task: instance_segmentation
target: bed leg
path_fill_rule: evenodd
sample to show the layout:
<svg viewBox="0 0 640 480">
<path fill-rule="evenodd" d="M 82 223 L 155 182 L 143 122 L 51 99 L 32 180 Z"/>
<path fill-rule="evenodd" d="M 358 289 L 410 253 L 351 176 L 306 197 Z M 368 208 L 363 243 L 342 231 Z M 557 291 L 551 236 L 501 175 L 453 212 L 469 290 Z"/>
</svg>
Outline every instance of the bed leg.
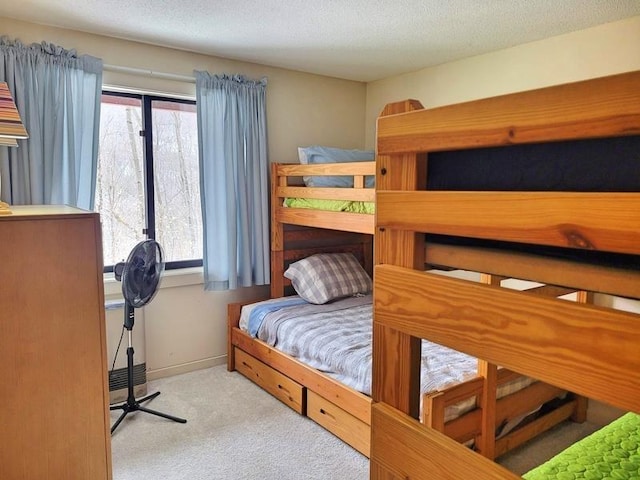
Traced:
<svg viewBox="0 0 640 480">
<path fill-rule="evenodd" d="M 422 397 L 422 409 L 420 422 L 429 427 L 444 433 L 444 395 L 440 392 L 436 392 L 431 394 L 424 394 Z"/>
<path fill-rule="evenodd" d="M 231 372 L 235 370 L 235 352 L 232 338 L 233 332 L 233 328 L 238 326 L 239 322 L 241 306 L 240 304 L 229 304 L 227 308 L 227 370 Z"/>
<path fill-rule="evenodd" d="M 582 423 L 586 421 L 587 416 L 588 402 L 588 398 L 580 395 L 572 394 L 574 395 L 574 399 L 576 403 L 573 413 L 571 416 L 571 420 L 577 423 Z"/>
<path fill-rule="evenodd" d="M 496 408 L 497 402 L 496 398 L 497 388 L 497 366 L 488 362 L 478 359 L 478 375 L 484 379 L 482 390 L 479 400 L 482 414 L 481 419 L 481 433 L 476 445 L 477 451 L 482 455 L 491 460 L 495 459 L 495 440 Z"/>
</svg>

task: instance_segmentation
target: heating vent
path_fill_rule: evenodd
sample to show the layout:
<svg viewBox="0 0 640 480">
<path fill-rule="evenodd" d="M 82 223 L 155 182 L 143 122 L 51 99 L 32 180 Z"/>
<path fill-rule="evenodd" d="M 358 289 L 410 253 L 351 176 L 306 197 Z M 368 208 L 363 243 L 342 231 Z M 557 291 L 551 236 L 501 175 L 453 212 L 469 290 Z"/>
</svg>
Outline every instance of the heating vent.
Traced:
<svg viewBox="0 0 640 480">
<path fill-rule="evenodd" d="M 109 384 L 110 402 L 111 404 L 125 401 L 127 397 L 127 367 L 116 369 L 109 373 Z M 134 394 L 137 398 L 146 395 L 147 391 L 146 368 L 146 362 L 133 366 Z"/>
</svg>

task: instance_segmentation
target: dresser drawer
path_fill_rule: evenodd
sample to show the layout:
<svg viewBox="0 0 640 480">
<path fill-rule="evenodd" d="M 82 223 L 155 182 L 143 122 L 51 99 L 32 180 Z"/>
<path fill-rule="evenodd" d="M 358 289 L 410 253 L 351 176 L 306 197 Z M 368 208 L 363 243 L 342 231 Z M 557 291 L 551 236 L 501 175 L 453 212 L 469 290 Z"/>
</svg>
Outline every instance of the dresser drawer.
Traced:
<svg viewBox="0 0 640 480">
<path fill-rule="evenodd" d="M 360 420 L 314 392 L 307 390 L 307 416 L 311 418 L 316 422 L 369 458 L 370 446 L 370 426 Z"/>
<path fill-rule="evenodd" d="M 304 404 L 305 406 L 304 397 L 305 391 L 304 387 L 279 372 L 234 346 L 235 350 L 235 366 L 238 371 L 297 412 L 301 414 L 305 413 Z"/>
</svg>

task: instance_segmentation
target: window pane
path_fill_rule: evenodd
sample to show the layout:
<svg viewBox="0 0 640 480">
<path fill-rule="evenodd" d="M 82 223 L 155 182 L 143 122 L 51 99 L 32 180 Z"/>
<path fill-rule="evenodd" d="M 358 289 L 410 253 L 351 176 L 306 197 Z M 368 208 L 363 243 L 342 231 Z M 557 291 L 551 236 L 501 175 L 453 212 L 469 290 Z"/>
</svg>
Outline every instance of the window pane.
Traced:
<svg viewBox="0 0 640 480">
<path fill-rule="evenodd" d="M 155 203 L 155 223 L 156 239 L 163 246 L 166 261 L 177 261 L 199 259 L 203 257 L 201 207 L 200 205 L 196 105 L 171 101 L 152 100 L 152 109 Z"/>
<path fill-rule="evenodd" d="M 144 240 L 143 229 L 145 225 L 145 204 L 142 141 L 139 133 L 142 128 L 141 111 L 141 100 L 137 98 L 109 95 L 102 95 L 98 166 L 96 193 L 96 210 L 101 214 L 104 260 L 104 265 L 112 265 L 127 258 L 130 251 L 139 241 Z"/>
</svg>

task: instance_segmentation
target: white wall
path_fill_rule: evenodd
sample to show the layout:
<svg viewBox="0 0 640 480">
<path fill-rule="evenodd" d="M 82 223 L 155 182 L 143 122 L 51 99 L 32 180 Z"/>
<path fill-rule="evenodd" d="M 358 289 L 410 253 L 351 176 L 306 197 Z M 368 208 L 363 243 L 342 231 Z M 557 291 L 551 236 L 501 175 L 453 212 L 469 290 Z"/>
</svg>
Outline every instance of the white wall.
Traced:
<svg viewBox="0 0 640 480">
<path fill-rule="evenodd" d="M 180 75 L 193 76 L 193 70 L 205 70 L 211 73 L 243 74 L 253 78 L 268 77 L 267 102 L 269 155 L 271 161 L 296 162 L 298 145 L 322 144 L 346 148 L 364 148 L 366 85 L 360 83 L 240 62 L 90 34 L 25 23 L 0 17 L 0 34 L 27 43 L 46 41 L 101 58 L 106 64 Z M 136 322 L 141 327 L 134 331 L 134 336 L 144 335 L 146 339 L 145 358 L 150 379 L 224 362 L 226 353 L 226 309 L 229 302 L 268 296 L 268 287 L 246 288 L 231 292 L 203 292 L 201 271 L 165 272 L 160 291 L 148 306 L 136 311 Z M 149 77 L 105 71 L 103 79 L 105 85 L 195 98 L 195 84 L 184 81 L 172 81 Z M 110 355 L 114 353 L 123 320 L 122 310 L 114 310 L 107 313 Z M 120 297 L 120 285 L 112 280 L 106 283 L 107 299 Z M 124 367 L 124 349 L 120 350 L 117 367 Z"/>
<path fill-rule="evenodd" d="M 366 116 L 366 148 L 374 148 L 376 119 L 386 104 L 410 98 L 419 100 L 425 108 L 429 108 L 510 93 L 636 70 L 640 70 L 640 16 L 599 26 L 453 62 L 407 74 L 372 82 L 367 85 Z"/>
</svg>

